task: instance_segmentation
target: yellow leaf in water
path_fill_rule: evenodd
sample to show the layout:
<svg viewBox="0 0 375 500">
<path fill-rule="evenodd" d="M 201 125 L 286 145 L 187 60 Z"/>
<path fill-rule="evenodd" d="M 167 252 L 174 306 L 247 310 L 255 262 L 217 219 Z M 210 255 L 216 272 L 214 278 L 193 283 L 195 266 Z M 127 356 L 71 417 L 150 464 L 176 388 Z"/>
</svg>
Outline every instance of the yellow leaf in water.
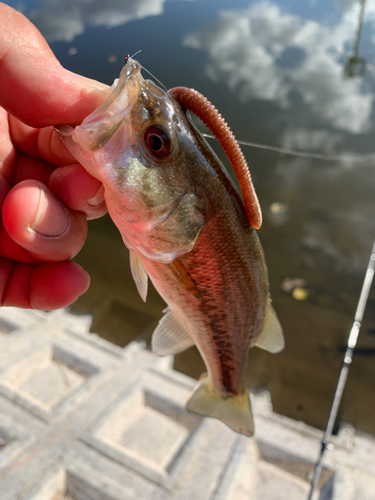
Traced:
<svg viewBox="0 0 375 500">
<path fill-rule="evenodd" d="M 293 298 L 296 300 L 302 301 L 307 300 L 309 296 L 309 292 L 305 288 L 299 287 L 295 287 L 292 293 Z"/>
<path fill-rule="evenodd" d="M 274 213 L 278 214 L 279 213 L 283 213 L 287 211 L 288 210 L 288 206 L 285 204 L 279 202 L 275 202 L 271 204 L 270 209 L 271 207 L 271 212 Z"/>
</svg>

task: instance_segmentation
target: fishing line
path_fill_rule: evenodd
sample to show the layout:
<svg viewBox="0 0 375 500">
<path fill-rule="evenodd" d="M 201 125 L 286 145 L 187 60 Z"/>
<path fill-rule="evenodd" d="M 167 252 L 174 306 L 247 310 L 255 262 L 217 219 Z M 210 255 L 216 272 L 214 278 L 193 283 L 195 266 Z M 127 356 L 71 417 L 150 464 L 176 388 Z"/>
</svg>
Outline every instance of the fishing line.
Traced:
<svg viewBox="0 0 375 500">
<path fill-rule="evenodd" d="M 236 140 L 241 145 L 267 150 L 290 155 L 300 157 L 318 159 L 328 161 L 356 162 L 364 162 L 368 160 L 375 159 L 375 155 L 374 153 L 366 155 L 330 155 L 310 152 L 306 152 L 271 146 L 263 144 L 246 141 Z M 202 133 L 203 136 L 212 139 L 216 139 L 213 135 Z"/>
<path fill-rule="evenodd" d="M 139 50 L 131 56 L 129 57 L 133 59 L 135 56 L 142 52 L 142 49 Z"/>
<path fill-rule="evenodd" d="M 142 69 L 145 71 L 164 88 L 167 93 L 168 91 L 168 90 L 164 84 L 157 78 L 148 70 L 143 66 L 142 65 Z"/>
<path fill-rule="evenodd" d="M 276 152 L 298 157 L 316 159 L 327 161 L 355 162 L 357 163 L 364 162 L 368 160 L 375 159 L 375 155 L 374 153 L 366 155 L 330 155 L 310 152 L 300 151 L 258 143 L 247 141 L 237 140 L 238 144 L 245 146 Z M 168 92 L 168 90 L 164 84 L 154 75 L 142 65 L 142 69 L 146 72 Z M 125 56 L 125 63 L 129 58 L 133 58 L 143 51 L 140 49 L 130 57 L 127 53 Z M 215 136 L 205 133 L 201 133 L 204 137 L 217 140 Z"/>
<path fill-rule="evenodd" d="M 144 71 L 145 71 L 157 82 L 168 92 L 168 90 L 165 85 L 148 70 L 142 65 L 141 66 Z M 128 54 L 125 55 L 125 62 L 126 64 L 129 58 L 132 59 L 137 55 L 142 52 L 142 49 L 139 50 L 131 56 Z"/>
<path fill-rule="evenodd" d="M 168 90 L 164 84 L 157 78 L 148 70 L 142 65 L 143 66 L 141 66 L 143 70 L 147 72 L 152 78 L 164 88 L 167 93 L 168 91 Z"/>
<path fill-rule="evenodd" d="M 313 496 L 318 484 L 322 468 L 322 462 L 324 454 L 328 446 L 333 430 L 336 418 L 345 386 L 350 366 L 356 345 L 364 313 L 372 283 L 375 269 L 375 239 L 372 249 L 356 311 L 353 324 L 349 335 L 345 354 L 333 399 L 327 424 L 321 444 L 321 450 L 315 468 L 308 500 L 312 500 Z"/>
</svg>

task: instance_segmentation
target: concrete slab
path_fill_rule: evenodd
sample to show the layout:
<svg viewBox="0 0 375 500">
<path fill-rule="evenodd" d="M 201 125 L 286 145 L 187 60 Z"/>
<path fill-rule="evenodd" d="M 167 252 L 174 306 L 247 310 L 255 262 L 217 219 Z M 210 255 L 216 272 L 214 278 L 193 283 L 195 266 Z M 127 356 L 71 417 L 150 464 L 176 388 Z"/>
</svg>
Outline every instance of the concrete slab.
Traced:
<svg viewBox="0 0 375 500">
<path fill-rule="evenodd" d="M 141 339 L 133 341 L 123 348 L 113 345 L 90 332 L 91 320 L 89 316 L 75 316 L 65 309 L 49 313 L 2 308 L 0 312 L 0 500 L 120 500 L 297 500 L 306 499 L 322 433 L 302 423 L 274 414 L 268 393 L 251 394 L 255 417 L 256 440 L 240 436 L 219 421 L 187 413 L 185 403 L 196 382 L 172 369 L 174 357 L 158 358 L 146 350 L 146 345 Z M 375 490 L 374 439 L 366 436 L 356 436 L 354 430 L 346 427 L 334 438 L 324 463 L 319 500 L 371 500 Z"/>
</svg>

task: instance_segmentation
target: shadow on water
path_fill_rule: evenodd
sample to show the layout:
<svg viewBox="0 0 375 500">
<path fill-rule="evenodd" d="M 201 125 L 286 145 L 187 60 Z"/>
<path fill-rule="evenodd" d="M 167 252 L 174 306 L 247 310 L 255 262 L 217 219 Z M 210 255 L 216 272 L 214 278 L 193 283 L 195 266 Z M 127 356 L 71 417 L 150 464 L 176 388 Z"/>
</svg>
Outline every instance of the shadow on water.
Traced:
<svg viewBox="0 0 375 500">
<path fill-rule="evenodd" d="M 59 3 L 33 0 L 24 3 L 24 10 L 46 37 L 62 64 L 72 70 L 111 84 L 120 71 L 124 54 L 144 50 L 138 57 L 145 66 L 169 87 L 183 85 L 196 88 L 214 102 L 238 138 L 289 149 L 339 155 L 368 154 L 374 152 L 374 20 L 372 4 L 366 12 L 354 1 L 312 2 L 234 0 L 230 5 L 222 0 L 213 3 L 209 1 L 112 2 L 110 11 L 104 3 L 73 0 Z M 270 390 L 275 411 L 320 427 L 324 427 L 375 231 L 373 214 L 375 210 L 373 162 L 327 161 L 296 157 L 246 147 L 245 152 L 264 213 L 264 223 L 259 233 L 267 258 L 273 302 L 285 332 L 286 349 L 276 356 L 257 349 L 251 351 L 249 367 L 249 385 L 254 388 L 266 387 Z M 123 345 L 140 335 L 148 341 L 165 305 L 154 289 L 150 290 L 146 304 L 139 298 L 129 270 L 128 254 L 116 229 L 107 216 L 91 223 L 86 244 L 76 259 L 91 275 L 91 288 L 71 307 L 78 313 L 92 313 L 94 317 L 92 329 L 116 344 Z M 351 422 L 359 430 L 375 433 L 374 413 L 375 291 L 372 291 L 338 419 Z M 205 370 L 195 347 L 175 357 L 175 368 L 196 378 Z M 224 157 L 217 145 L 212 144 L 219 156 Z"/>
</svg>

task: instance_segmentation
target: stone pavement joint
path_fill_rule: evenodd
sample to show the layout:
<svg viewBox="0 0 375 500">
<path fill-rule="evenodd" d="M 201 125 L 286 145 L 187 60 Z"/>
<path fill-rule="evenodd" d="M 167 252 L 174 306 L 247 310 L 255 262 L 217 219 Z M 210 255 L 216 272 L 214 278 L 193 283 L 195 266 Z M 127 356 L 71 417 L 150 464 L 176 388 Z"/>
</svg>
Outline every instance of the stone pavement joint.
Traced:
<svg viewBox="0 0 375 500">
<path fill-rule="evenodd" d="M 122 349 L 90 332 L 92 316 L 76 316 L 65 309 L 47 313 L 13 308 L 0 308 L 0 500 L 302 500 L 307 498 L 314 465 L 320 447 L 321 431 L 273 413 L 269 393 L 251 394 L 254 409 L 256 433 L 252 439 L 237 434 L 219 421 L 188 413 L 185 409 L 185 403 L 196 382 L 172 369 L 173 357 L 158 358 L 146 350 L 146 344 L 139 338 Z M 315 500 L 373 500 L 375 488 L 374 439 L 368 436 L 357 436 L 352 428 L 343 426 L 324 459 L 321 489 Z"/>
</svg>

